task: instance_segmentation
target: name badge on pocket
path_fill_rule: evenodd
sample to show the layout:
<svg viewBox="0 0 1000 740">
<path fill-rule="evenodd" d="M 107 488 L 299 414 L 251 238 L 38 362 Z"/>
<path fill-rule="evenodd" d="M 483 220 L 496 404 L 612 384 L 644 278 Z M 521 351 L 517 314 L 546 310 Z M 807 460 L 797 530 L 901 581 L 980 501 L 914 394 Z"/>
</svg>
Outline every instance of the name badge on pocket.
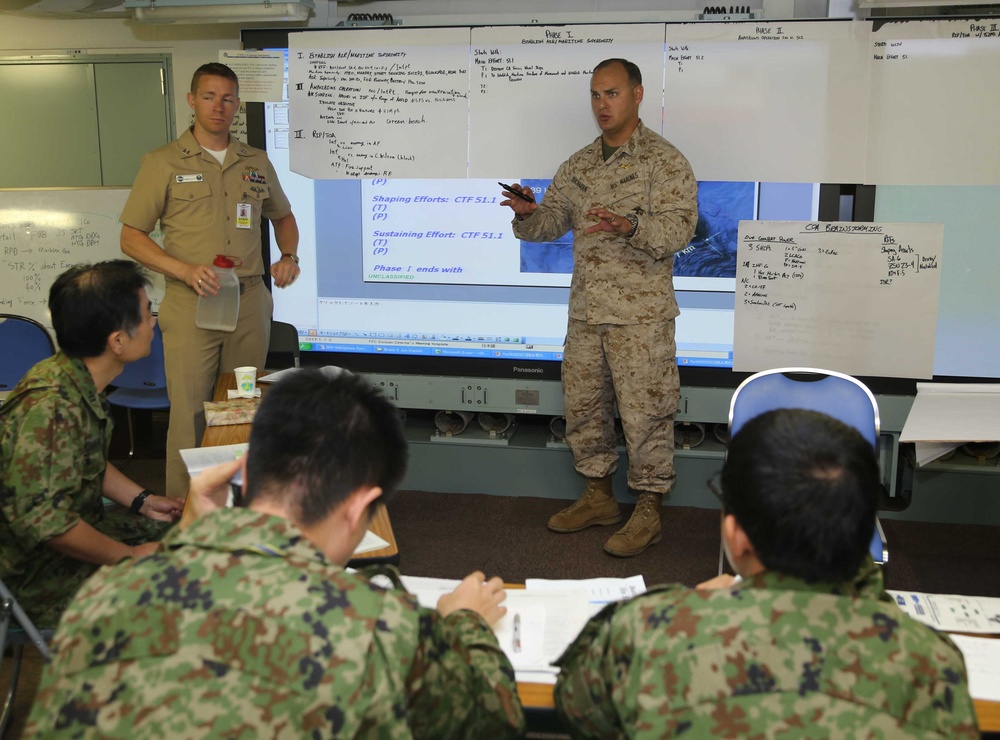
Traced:
<svg viewBox="0 0 1000 740">
<path fill-rule="evenodd" d="M 236 206 L 236 211 L 237 221 L 236 226 L 240 229 L 251 229 L 252 208 L 250 203 L 238 203 Z"/>
<path fill-rule="evenodd" d="M 184 183 L 201 182 L 204 178 L 203 174 L 190 174 L 186 175 L 176 175 L 176 183 Z"/>
</svg>

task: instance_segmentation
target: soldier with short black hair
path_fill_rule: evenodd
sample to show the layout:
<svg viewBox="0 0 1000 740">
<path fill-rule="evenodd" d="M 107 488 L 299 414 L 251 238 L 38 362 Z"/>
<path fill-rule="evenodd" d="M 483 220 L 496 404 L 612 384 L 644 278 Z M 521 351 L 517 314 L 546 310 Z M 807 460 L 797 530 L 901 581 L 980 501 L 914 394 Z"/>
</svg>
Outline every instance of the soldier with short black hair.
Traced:
<svg viewBox="0 0 1000 740">
<path fill-rule="evenodd" d="M 396 408 L 362 378 L 345 373 L 333 379 L 320 370 L 302 370 L 272 387 L 256 414 L 246 459 L 244 508 L 220 508 L 239 461 L 212 469 L 193 481 L 186 517 L 157 553 L 131 564 L 104 569 L 87 582 L 62 620 L 54 642 L 56 660 L 46 669 L 27 730 L 27 734 L 110 737 L 247 737 L 520 738 L 525 726 L 512 669 L 490 626 L 505 614 L 503 581 L 475 572 L 438 601 L 436 611 L 418 606 L 415 598 L 401 590 L 386 590 L 343 568 L 368 528 L 374 506 L 391 499 L 405 474 L 407 446 Z"/>
<path fill-rule="evenodd" d="M 562 670 L 555 691 L 557 709 L 576 737 L 870 737 L 979 738 L 962 655 L 950 639 L 902 613 L 883 589 L 881 573 L 868 554 L 879 486 L 878 466 L 870 443 L 856 430 L 815 411 L 783 409 L 752 418 L 731 441 L 717 494 L 723 506 L 721 529 L 727 559 L 742 581 L 726 574 L 692 589 L 664 585 L 628 602 L 610 606 L 591 621 L 558 662 Z"/>
<path fill-rule="evenodd" d="M 0 409 L 0 575 L 37 627 L 54 627 L 77 588 L 99 566 L 151 551 L 167 525 L 181 515 L 182 503 L 145 491 L 107 460 L 113 424 L 105 391 L 126 365 L 149 354 L 155 321 L 146 291 L 147 280 L 138 264 L 125 260 L 76 265 L 58 276 L 49 290 L 49 308 L 60 351 L 35 365 L 19 382 Z M 125 507 L 106 511 L 102 496 Z"/>
</svg>

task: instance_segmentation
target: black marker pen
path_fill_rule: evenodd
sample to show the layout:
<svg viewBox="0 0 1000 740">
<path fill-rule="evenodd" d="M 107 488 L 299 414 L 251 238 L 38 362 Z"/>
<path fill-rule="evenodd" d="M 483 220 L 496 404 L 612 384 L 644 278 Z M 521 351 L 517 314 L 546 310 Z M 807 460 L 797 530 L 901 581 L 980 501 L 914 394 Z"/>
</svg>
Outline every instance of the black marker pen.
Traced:
<svg viewBox="0 0 1000 740">
<path fill-rule="evenodd" d="M 523 192 L 518 191 L 512 188 L 512 186 L 501 182 L 497 183 L 509 194 L 531 203 L 536 203 L 533 197 Z"/>
</svg>

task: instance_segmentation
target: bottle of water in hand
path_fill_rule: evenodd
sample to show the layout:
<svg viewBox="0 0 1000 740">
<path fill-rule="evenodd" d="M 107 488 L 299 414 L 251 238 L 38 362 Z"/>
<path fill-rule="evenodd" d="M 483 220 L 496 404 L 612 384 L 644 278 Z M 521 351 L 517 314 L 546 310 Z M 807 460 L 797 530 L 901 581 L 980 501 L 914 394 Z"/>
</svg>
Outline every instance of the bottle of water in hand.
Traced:
<svg viewBox="0 0 1000 740">
<path fill-rule="evenodd" d="M 196 312 L 196 326 L 205 329 L 232 332 L 236 327 L 239 313 L 240 285 L 233 261 L 224 255 L 218 255 L 212 264 L 220 283 L 219 292 L 215 295 L 205 295 L 199 296 Z"/>
</svg>

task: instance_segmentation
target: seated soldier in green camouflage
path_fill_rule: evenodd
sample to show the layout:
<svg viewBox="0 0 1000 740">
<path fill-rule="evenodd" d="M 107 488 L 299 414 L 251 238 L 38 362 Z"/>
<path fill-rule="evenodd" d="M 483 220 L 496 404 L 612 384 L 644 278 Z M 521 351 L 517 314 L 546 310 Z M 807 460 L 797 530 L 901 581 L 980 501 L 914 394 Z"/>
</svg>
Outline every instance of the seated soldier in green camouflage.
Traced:
<svg viewBox="0 0 1000 740">
<path fill-rule="evenodd" d="M 658 587 L 628 602 L 609 607 L 593 619 L 559 661 L 561 672 L 554 696 L 561 717 L 577 737 L 855 737 L 979 737 L 962 656 L 951 640 L 901 613 L 883 589 L 881 574 L 868 554 L 879 484 L 877 464 L 871 446 L 856 430 L 817 412 L 785 409 L 751 419 L 732 440 L 721 476 L 722 536 L 728 560 L 742 581 L 723 575 L 692 590 L 678 586 Z"/>
<path fill-rule="evenodd" d="M 0 576 L 38 627 L 54 627 L 74 592 L 98 566 L 152 551 L 167 526 L 181 515 L 182 503 L 143 490 L 107 460 L 113 426 L 105 391 L 126 365 L 149 354 L 156 320 L 150 312 L 146 278 L 136 262 L 118 260 L 91 265 L 76 265 L 58 276 L 51 287 L 48 306 L 61 352 L 35 365 L 15 387 L 0 410 Z M 102 495 L 123 506 L 105 511 Z"/>
<path fill-rule="evenodd" d="M 246 463 L 245 508 L 220 508 L 219 490 L 239 464 L 224 464 L 193 480 L 186 516 L 152 556 L 100 570 L 84 587 L 62 620 L 54 641 L 56 658 L 45 672 L 27 730 L 28 735 L 123 737 L 261 737 L 488 738 L 520 736 L 525 725 L 512 670 L 490 627 L 504 614 L 502 581 L 474 573 L 438 602 L 437 610 L 424 609 L 405 591 L 385 590 L 343 568 L 367 529 L 374 506 L 389 499 L 404 476 L 407 446 L 396 409 L 365 381 L 347 373 L 333 379 L 316 370 L 302 370 L 271 388 L 255 416 Z"/>
</svg>

